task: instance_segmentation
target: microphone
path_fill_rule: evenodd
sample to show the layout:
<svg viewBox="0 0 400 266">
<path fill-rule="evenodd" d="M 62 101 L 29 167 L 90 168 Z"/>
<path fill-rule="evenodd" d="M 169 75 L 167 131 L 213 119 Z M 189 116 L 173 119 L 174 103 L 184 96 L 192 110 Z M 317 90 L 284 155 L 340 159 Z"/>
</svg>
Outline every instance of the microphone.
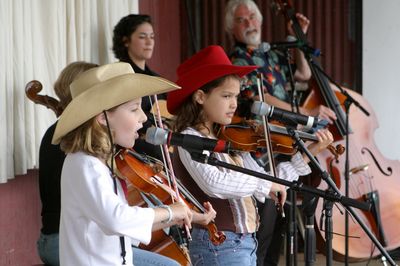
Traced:
<svg viewBox="0 0 400 266">
<path fill-rule="evenodd" d="M 147 129 L 146 134 L 145 140 L 149 143 L 155 145 L 159 145 L 163 144 L 179 146 L 189 151 L 201 151 L 205 150 L 214 152 L 227 153 L 232 150 L 231 147 L 231 143 L 223 140 L 220 140 L 205 138 L 188 134 L 177 133 L 162 129 L 160 128 L 152 127 Z"/>
<path fill-rule="evenodd" d="M 311 47 L 307 44 L 301 41 L 295 41 L 291 42 L 282 42 L 268 43 L 264 42 L 260 44 L 260 48 L 264 53 L 269 51 L 270 50 L 284 50 L 292 48 L 297 48 L 301 50 L 305 53 L 310 54 L 316 57 L 320 56 L 322 54 L 321 53 L 320 49 L 318 49 Z"/>
<path fill-rule="evenodd" d="M 317 117 L 309 116 L 304 115 L 288 111 L 272 106 L 270 106 L 264 102 L 258 101 L 254 101 L 251 108 L 251 112 L 254 114 L 263 116 L 265 115 L 270 118 L 276 120 L 280 121 L 280 122 L 290 126 L 297 126 L 298 124 L 303 125 L 306 129 L 310 129 L 317 126 L 319 121 Z"/>
</svg>

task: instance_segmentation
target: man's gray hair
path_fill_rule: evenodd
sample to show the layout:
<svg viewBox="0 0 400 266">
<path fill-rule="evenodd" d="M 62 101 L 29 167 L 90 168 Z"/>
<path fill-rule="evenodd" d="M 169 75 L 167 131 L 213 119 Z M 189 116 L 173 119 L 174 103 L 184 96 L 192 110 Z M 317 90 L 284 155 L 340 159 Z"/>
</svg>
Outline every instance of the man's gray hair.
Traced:
<svg viewBox="0 0 400 266">
<path fill-rule="evenodd" d="M 256 16 L 257 19 L 262 23 L 263 18 L 259 9 L 253 0 L 230 0 L 227 4 L 225 10 L 225 29 L 228 34 L 232 34 L 233 27 L 234 23 L 234 14 L 236 10 L 239 5 L 243 5 L 247 6 L 248 9 L 255 12 Z"/>
</svg>

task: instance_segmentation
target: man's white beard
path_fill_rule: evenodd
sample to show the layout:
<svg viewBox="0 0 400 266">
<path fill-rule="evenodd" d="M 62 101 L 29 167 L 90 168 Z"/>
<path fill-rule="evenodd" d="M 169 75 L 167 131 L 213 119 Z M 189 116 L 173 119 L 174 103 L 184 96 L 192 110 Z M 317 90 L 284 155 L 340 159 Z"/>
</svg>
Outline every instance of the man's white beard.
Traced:
<svg viewBox="0 0 400 266">
<path fill-rule="evenodd" d="M 256 46 L 258 47 L 259 46 L 261 41 L 260 40 L 261 38 L 260 33 L 256 32 L 258 33 L 251 34 L 249 35 L 245 35 L 244 38 L 245 42 L 247 45 Z"/>
</svg>

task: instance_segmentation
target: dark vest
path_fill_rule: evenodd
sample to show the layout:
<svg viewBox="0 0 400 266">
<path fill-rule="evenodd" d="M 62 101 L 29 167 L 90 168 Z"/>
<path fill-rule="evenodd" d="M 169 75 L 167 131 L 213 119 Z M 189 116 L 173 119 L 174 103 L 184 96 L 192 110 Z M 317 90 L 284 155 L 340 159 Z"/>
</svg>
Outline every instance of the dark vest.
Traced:
<svg viewBox="0 0 400 266">
<path fill-rule="evenodd" d="M 172 161 L 174 169 L 176 176 L 182 183 L 190 192 L 201 204 L 204 202 L 209 201 L 218 214 L 215 219 L 215 223 L 219 231 L 229 231 L 236 232 L 233 215 L 229 200 L 225 199 L 221 199 L 213 197 L 206 195 L 196 183 L 187 171 L 185 167 L 181 161 L 179 155 L 177 151 L 175 151 L 172 157 Z M 198 225 L 193 224 L 194 228 Z"/>
</svg>

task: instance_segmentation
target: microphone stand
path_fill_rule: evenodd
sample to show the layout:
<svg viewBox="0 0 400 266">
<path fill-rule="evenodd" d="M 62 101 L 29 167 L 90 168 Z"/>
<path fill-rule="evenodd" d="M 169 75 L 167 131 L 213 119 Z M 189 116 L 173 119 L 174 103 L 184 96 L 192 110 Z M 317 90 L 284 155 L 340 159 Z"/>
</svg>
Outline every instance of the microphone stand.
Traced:
<svg viewBox="0 0 400 266">
<path fill-rule="evenodd" d="M 312 163 L 320 172 L 322 177 L 329 186 L 329 188 L 325 191 L 304 185 L 298 181 L 294 181 L 292 182 L 277 178 L 270 175 L 261 173 L 221 161 L 213 157 L 197 152 L 190 151 L 191 158 L 196 161 L 215 166 L 222 167 L 276 183 L 289 187 L 289 188 L 299 192 L 307 193 L 324 198 L 326 208 L 325 233 L 329 242 L 327 245 L 327 256 L 326 265 L 331 266 L 332 264 L 332 248 L 330 235 L 332 235 L 332 223 L 330 214 L 331 214 L 333 203 L 338 201 L 351 214 L 360 225 L 364 231 L 375 244 L 391 265 L 396 266 L 396 264 L 362 220 L 352 208 L 353 207 L 364 210 L 370 210 L 370 204 L 349 198 L 342 195 L 327 172 L 323 170 L 316 160 L 305 146 L 303 141 L 299 138 L 298 133 L 291 129 L 290 128 L 290 133 L 296 141 L 298 146 L 309 158 Z"/>
<path fill-rule="evenodd" d="M 288 65 L 289 79 L 289 83 L 291 88 L 290 99 L 292 111 L 293 112 L 299 113 L 299 101 L 297 91 L 295 88 L 295 85 L 293 72 L 292 67 L 290 62 L 291 58 L 291 55 L 289 49 L 285 49 L 284 54 L 285 52 L 285 56 L 287 67 Z"/>
<path fill-rule="evenodd" d="M 344 172 L 345 182 L 345 196 L 348 197 L 349 195 L 349 178 L 350 174 L 349 161 L 349 135 L 350 131 L 349 118 L 349 110 L 352 103 L 354 103 L 366 116 L 370 115 L 368 111 L 357 101 L 353 97 L 349 95 L 347 91 L 345 90 L 338 84 L 317 64 L 313 61 L 309 61 L 317 70 L 320 73 L 324 76 L 340 90 L 340 92 L 346 96 L 346 100 L 344 102 L 345 112 L 346 118 L 345 125 L 347 134 L 345 141 L 345 168 Z M 349 262 L 349 215 L 347 211 L 345 214 L 345 265 L 347 266 Z M 378 229 L 381 226 L 378 224 Z"/>
<path fill-rule="evenodd" d="M 305 217 L 305 221 L 304 244 L 304 257 L 305 265 L 310 266 L 314 265 L 316 258 L 316 236 L 314 226 L 315 216 L 315 212 L 317 205 L 319 197 L 315 195 L 309 194 L 304 194 L 303 197 L 302 207 L 303 213 Z"/>
<path fill-rule="evenodd" d="M 286 226 L 286 266 L 297 266 L 298 241 L 298 236 L 297 232 L 298 228 L 297 225 L 296 212 L 297 192 L 289 188 L 288 192 L 288 196 L 287 200 L 291 203 L 288 208 L 288 222 Z M 291 64 L 291 55 L 289 49 L 285 47 L 284 51 L 287 67 L 288 65 L 289 79 L 289 83 L 291 88 L 290 99 L 292 111 L 298 113 L 299 111 L 299 104 L 297 92 L 295 88 L 293 72 Z M 306 233 L 305 236 L 309 236 Z"/>
</svg>

